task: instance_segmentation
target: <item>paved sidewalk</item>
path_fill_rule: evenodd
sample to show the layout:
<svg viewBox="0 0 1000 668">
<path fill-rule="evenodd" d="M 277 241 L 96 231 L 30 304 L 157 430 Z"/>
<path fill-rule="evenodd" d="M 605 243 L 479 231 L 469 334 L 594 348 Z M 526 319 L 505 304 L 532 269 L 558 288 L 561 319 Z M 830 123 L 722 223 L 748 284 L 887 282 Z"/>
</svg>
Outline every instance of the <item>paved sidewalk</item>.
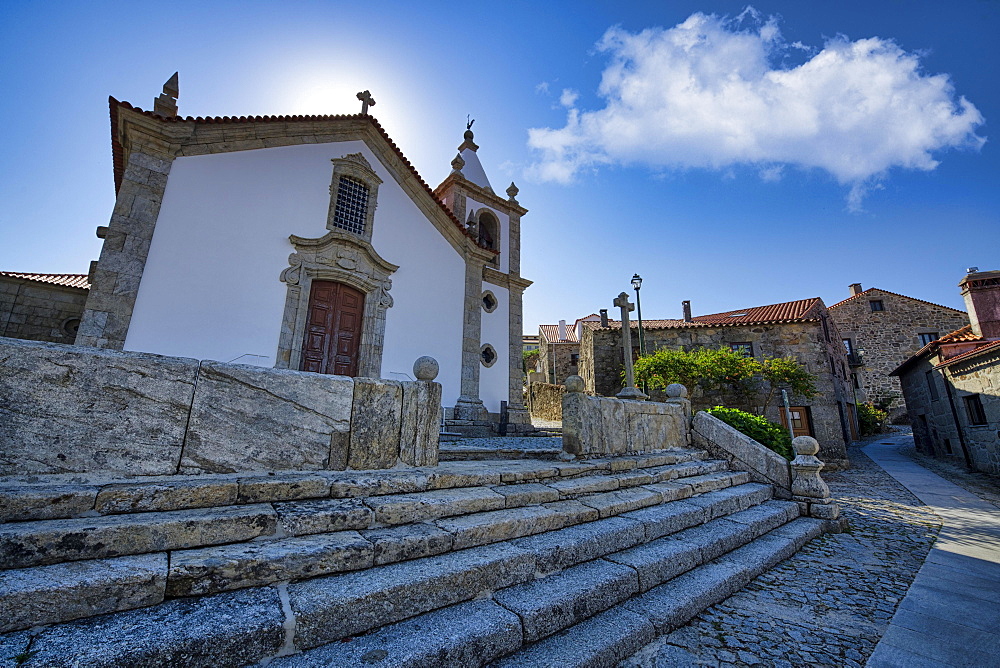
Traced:
<svg viewBox="0 0 1000 668">
<path fill-rule="evenodd" d="M 900 448 L 912 443 L 912 437 L 908 434 L 889 436 L 867 446 L 863 451 L 942 519 L 942 528 L 933 547 L 867 664 L 873 668 L 904 667 L 908 668 L 969 666 L 979 668 L 1000 665 L 1000 512 L 991 504 L 921 466 L 900 452 Z"/>
</svg>

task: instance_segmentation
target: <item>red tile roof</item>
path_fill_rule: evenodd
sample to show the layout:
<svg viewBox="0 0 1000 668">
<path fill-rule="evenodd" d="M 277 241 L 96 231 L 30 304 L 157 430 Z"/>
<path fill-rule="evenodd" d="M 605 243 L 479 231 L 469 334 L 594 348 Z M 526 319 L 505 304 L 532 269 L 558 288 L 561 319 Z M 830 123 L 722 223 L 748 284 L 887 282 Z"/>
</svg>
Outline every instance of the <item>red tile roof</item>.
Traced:
<svg viewBox="0 0 1000 668">
<path fill-rule="evenodd" d="M 31 281 L 81 289 L 89 289 L 90 285 L 87 274 L 44 274 L 13 272 L 0 271 L 0 276 L 18 278 Z"/>
<path fill-rule="evenodd" d="M 984 341 L 982 344 L 971 350 L 962 353 L 953 357 L 949 358 L 936 366 L 935 369 L 952 365 L 959 361 L 963 361 L 989 351 L 996 350 L 1000 351 L 1000 341 Z"/>
<path fill-rule="evenodd" d="M 874 287 L 872 287 L 856 295 L 847 298 L 826 308 L 831 310 L 853 300 L 866 296 L 873 291 L 877 291 L 886 294 L 911 300 L 917 302 L 934 306 L 958 312 L 963 314 L 966 312 L 957 309 L 900 294 Z"/>
<path fill-rule="evenodd" d="M 966 325 L 958 329 L 928 343 L 894 369 L 889 375 L 900 375 L 903 370 L 920 359 L 941 349 L 942 345 L 955 344 L 978 344 L 974 348 L 962 352 L 946 359 L 934 367 L 938 368 L 949 366 L 955 362 L 964 360 L 995 348 L 1000 347 L 1000 341 L 987 340 L 973 332 L 971 325 Z"/>
<path fill-rule="evenodd" d="M 643 320 L 643 329 L 677 329 L 701 327 L 710 327 L 819 321 L 823 304 L 820 298 L 808 299 L 749 308 L 694 317 L 690 323 L 681 319 L 657 320 Z M 609 329 L 621 329 L 620 321 L 609 321 Z M 630 320 L 632 327 L 638 327 L 637 321 Z"/>
<path fill-rule="evenodd" d="M 559 325 L 540 325 L 539 329 L 545 337 L 546 341 L 550 343 L 579 343 L 576 333 L 575 328 L 567 324 L 565 331 L 566 335 L 566 339 L 562 341 L 559 337 Z"/>
<path fill-rule="evenodd" d="M 227 124 L 268 123 L 276 122 L 285 123 L 325 121 L 337 121 L 363 119 L 368 120 L 418 181 L 424 190 L 466 237 L 470 238 L 478 246 L 499 255 L 499 251 L 487 248 L 468 232 L 465 226 L 437 196 L 374 117 L 366 114 L 338 115 L 252 116 L 230 117 L 164 117 L 136 107 L 125 101 L 119 101 L 109 95 L 115 187 L 119 191 L 125 169 L 123 148 L 118 137 L 118 109 L 123 108 L 166 123 Z"/>
<path fill-rule="evenodd" d="M 937 339 L 938 343 L 953 343 L 977 341 L 982 340 L 982 337 L 973 333 L 971 325 L 966 325 L 956 330 Z"/>
</svg>

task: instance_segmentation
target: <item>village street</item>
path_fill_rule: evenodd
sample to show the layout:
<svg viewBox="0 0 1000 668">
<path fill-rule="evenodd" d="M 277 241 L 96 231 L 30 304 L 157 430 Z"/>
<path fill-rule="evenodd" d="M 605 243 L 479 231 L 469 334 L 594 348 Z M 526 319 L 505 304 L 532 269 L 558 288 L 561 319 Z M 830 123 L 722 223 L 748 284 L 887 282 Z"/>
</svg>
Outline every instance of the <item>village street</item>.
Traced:
<svg viewBox="0 0 1000 668">
<path fill-rule="evenodd" d="M 930 461 L 948 480 L 914 461 L 912 434 L 908 430 L 876 436 L 849 450 L 851 469 L 824 476 L 850 525 L 846 533 L 824 535 L 729 599 L 704 611 L 685 626 L 660 638 L 621 664 L 628 667 L 679 666 L 870 666 L 877 667 L 1000 666 L 1000 491 L 988 477 Z"/>
</svg>

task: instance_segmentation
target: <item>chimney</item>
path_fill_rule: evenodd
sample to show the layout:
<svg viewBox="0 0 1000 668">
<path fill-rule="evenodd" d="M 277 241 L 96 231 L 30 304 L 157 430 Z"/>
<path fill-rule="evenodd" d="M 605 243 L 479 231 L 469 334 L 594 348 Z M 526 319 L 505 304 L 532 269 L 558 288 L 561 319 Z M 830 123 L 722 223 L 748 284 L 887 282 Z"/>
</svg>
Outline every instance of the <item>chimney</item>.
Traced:
<svg viewBox="0 0 1000 668">
<path fill-rule="evenodd" d="M 682 301 L 683 315 L 683 320 L 686 322 L 693 322 L 691 310 L 691 301 L 687 300 Z"/>
<path fill-rule="evenodd" d="M 560 341 L 565 341 L 567 337 L 566 326 L 566 320 L 560 320 L 558 326 L 558 335 Z"/>
<path fill-rule="evenodd" d="M 966 275 L 959 284 L 967 309 L 972 330 L 976 334 L 988 339 L 1000 339 L 1000 271 L 971 272 Z"/>
<path fill-rule="evenodd" d="M 600 319 L 600 324 L 602 328 L 606 328 L 609 326 L 608 321 L 608 309 L 599 309 Z"/>
<path fill-rule="evenodd" d="M 852 297 L 857 295 L 863 292 L 862 285 L 859 283 L 855 283 L 849 285 L 850 294 Z"/>
</svg>

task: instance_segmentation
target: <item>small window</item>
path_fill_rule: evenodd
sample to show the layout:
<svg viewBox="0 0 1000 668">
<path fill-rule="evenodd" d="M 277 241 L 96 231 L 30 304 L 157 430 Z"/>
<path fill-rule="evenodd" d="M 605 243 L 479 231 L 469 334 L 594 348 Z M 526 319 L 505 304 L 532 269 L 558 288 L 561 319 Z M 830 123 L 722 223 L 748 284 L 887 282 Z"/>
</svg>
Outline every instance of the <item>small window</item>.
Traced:
<svg viewBox="0 0 1000 668">
<path fill-rule="evenodd" d="M 481 348 L 481 363 L 488 368 L 492 366 L 497 360 L 498 356 L 496 351 L 491 344 L 484 344 Z"/>
<path fill-rule="evenodd" d="M 579 358 L 580 357 L 579 353 L 572 353 L 570 356 L 570 365 L 574 367 L 578 366 Z"/>
<path fill-rule="evenodd" d="M 851 339 L 843 339 L 843 343 L 845 347 L 846 353 L 851 359 L 854 355 L 854 351 L 853 344 Z"/>
<path fill-rule="evenodd" d="M 486 312 L 491 313 L 497 308 L 499 302 L 492 291 L 486 290 L 482 296 L 482 301 L 483 307 Z"/>
<path fill-rule="evenodd" d="M 341 176 L 337 190 L 335 213 L 333 219 L 333 224 L 337 227 L 359 235 L 364 235 L 369 193 L 369 188 L 363 183 L 352 178 Z"/>
<path fill-rule="evenodd" d="M 745 357 L 753 357 L 752 342 L 739 342 L 737 343 L 730 343 L 729 346 L 731 351 Z"/>
<path fill-rule="evenodd" d="M 987 418 L 979 394 L 976 394 L 963 397 L 970 424 L 975 425 L 987 425 Z"/>
<path fill-rule="evenodd" d="M 881 312 L 885 310 L 883 300 L 870 300 L 870 307 L 872 312 Z"/>
<path fill-rule="evenodd" d="M 935 332 L 933 333 L 923 333 L 919 334 L 920 342 L 921 346 L 924 346 L 939 338 L 939 334 Z"/>
<path fill-rule="evenodd" d="M 937 388 L 933 371 L 926 371 L 925 376 L 926 380 L 931 399 L 936 401 L 939 397 Z"/>
</svg>

